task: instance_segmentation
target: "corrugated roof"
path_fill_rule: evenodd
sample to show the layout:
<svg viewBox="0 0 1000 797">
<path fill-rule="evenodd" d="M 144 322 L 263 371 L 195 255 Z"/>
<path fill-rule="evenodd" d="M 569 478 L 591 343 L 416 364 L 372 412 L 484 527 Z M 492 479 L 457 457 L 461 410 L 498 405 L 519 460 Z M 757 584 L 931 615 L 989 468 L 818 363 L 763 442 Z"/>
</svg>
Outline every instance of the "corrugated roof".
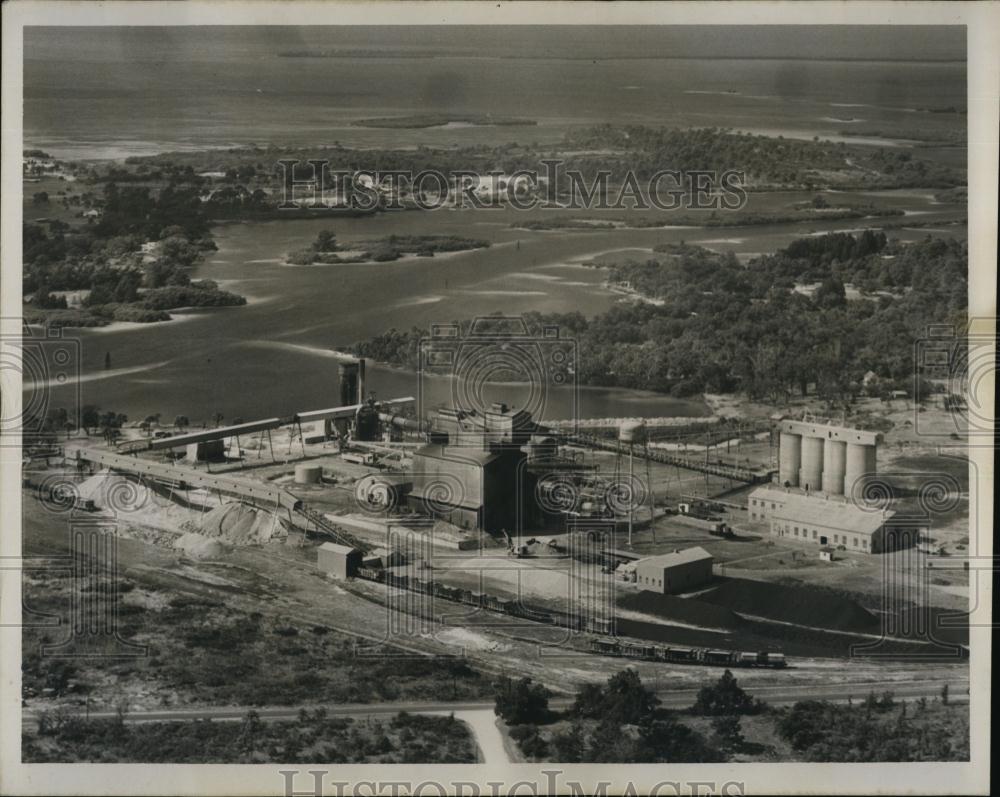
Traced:
<svg viewBox="0 0 1000 797">
<path fill-rule="evenodd" d="M 808 494 L 772 487 L 763 487 L 751 493 L 751 497 L 774 502 L 781 505 L 768 513 L 768 517 L 787 522 L 818 525 L 858 533 L 873 534 L 897 513 L 891 510 L 864 509 L 843 497 L 827 496 L 820 494 Z"/>
<path fill-rule="evenodd" d="M 320 550 L 324 550 L 345 555 L 359 551 L 355 548 L 331 542 L 325 542 L 319 546 Z"/>
<path fill-rule="evenodd" d="M 641 565 L 652 564 L 658 566 L 669 567 L 707 559 L 712 560 L 715 558 L 700 546 L 690 548 L 675 552 L 653 556 L 643 558 L 636 563 Z"/>
</svg>

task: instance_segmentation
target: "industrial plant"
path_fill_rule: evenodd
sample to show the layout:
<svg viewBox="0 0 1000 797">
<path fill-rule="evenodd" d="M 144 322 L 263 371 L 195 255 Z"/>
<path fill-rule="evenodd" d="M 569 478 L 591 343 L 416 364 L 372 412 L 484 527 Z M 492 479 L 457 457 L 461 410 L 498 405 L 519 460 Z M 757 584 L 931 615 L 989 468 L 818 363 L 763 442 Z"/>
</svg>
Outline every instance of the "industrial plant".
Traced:
<svg viewBox="0 0 1000 797">
<path fill-rule="evenodd" d="M 915 545 L 920 530 L 909 523 L 893 524 L 896 512 L 880 504 L 876 467 L 878 446 L 882 439 L 878 433 L 818 422 L 784 420 L 777 431 L 780 436 L 778 484 L 760 487 L 749 494 L 749 519 L 766 522 L 772 535 L 864 553 L 879 553 Z"/>
<path fill-rule="evenodd" d="M 480 406 L 417 407 L 412 396 L 379 397 L 369 389 L 365 359 L 338 362 L 334 406 L 195 431 L 151 429 L 106 446 L 66 445 L 67 460 L 77 465 L 76 509 L 99 516 L 114 509 L 109 479 L 149 492 L 166 518 L 177 504 L 196 517 L 176 545 L 195 559 L 223 555 L 227 545 L 266 545 L 278 541 L 310 554 L 310 571 L 423 622 L 439 621 L 447 604 L 472 606 L 492 623 L 526 624 L 600 638 L 582 645 L 583 652 L 680 663 L 782 668 L 792 661 L 780 636 L 748 653 L 734 641 L 719 648 L 713 624 L 735 630 L 715 602 L 730 612 L 787 616 L 771 599 L 767 582 L 732 577 L 744 562 L 782 568 L 805 561 L 830 571 L 911 546 L 924 530 L 879 499 L 884 492 L 876 468 L 882 435 L 809 416 L 724 424 L 670 423 L 625 418 L 583 428 L 565 421 L 543 422 L 526 409 L 499 400 Z M 654 617 L 687 624 L 682 646 L 656 647 L 665 627 Z M 798 589 L 793 600 L 809 604 L 813 597 Z"/>
</svg>

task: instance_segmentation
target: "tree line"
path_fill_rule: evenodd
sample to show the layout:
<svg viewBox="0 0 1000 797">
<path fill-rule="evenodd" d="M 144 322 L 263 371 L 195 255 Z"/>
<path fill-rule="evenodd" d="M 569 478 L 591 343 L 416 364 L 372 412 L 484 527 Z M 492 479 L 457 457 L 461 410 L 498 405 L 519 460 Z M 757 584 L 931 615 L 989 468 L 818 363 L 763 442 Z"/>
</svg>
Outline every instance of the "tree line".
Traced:
<svg viewBox="0 0 1000 797">
<path fill-rule="evenodd" d="M 540 334 L 544 325 L 558 325 L 562 337 L 576 340 L 576 378 L 579 384 L 646 389 L 681 397 L 704 392 L 744 392 L 753 398 L 782 402 L 813 388 L 830 403 L 846 406 L 861 393 L 864 377 L 870 371 L 880 377 L 884 388 L 913 390 L 914 347 L 932 323 L 964 324 L 967 306 L 968 254 L 965 242 L 932 236 L 910 244 L 889 241 L 882 232 L 867 231 L 859 235 L 837 233 L 797 240 L 775 254 L 756 257 L 744 266 L 732 253 L 719 254 L 687 243 L 656 246 L 655 257 L 643 262 L 604 263 L 610 285 L 625 288 L 651 301 L 618 304 L 589 320 L 580 313 L 526 313 L 527 325 Z M 353 353 L 399 366 L 417 368 L 420 343 L 430 332 L 415 327 L 402 331 L 394 328 L 352 346 Z M 849 301 L 848 285 L 861 295 Z"/>
</svg>

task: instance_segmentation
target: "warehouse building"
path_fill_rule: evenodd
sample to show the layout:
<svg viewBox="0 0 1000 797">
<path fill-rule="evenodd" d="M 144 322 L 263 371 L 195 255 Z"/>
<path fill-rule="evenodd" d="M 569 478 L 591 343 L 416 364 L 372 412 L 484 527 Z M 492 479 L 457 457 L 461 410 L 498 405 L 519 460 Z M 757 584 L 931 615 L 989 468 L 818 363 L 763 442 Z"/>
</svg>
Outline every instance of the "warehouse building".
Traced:
<svg viewBox="0 0 1000 797">
<path fill-rule="evenodd" d="M 524 466 L 525 453 L 518 448 L 492 447 L 487 449 L 431 444 L 418 449 L 413 455 L 412 488 L 409 498 L 410 508 L 468 530 L 482 530 L 493 533 L 520 529 L 519 506 L 523 501 Z"/>
<path fill-rule="evenodd" d="M 771 535 L 823 546 L 843 547 L 847 550 L 878 554 L 888 549 L 896 549 L 914 535 L 898 533 L 904 530 L 891 520 L 897 514 L 891 510 L 877 510 L 862 508 L 843 496 L 821 495 L 808 495 L 789 488 L 766 486 L 753 491 L 749 497 L 748 511 L 751 521 L 767 522 Z"/>
<path fill-rule="evenodd" d="M 677 594 L 696 589 L 710 582 L 713 576 L 712 569 L 714 558 L 701 547 L 694 547 L 685 550 L 641 559 L 628 566 L 634 570 L 636 583 L 641 589 L 664 594 Z"/>
<path fill-rule="evenodd" d="M 317 568 L 323 573 L 343 579 L 352 577 L 357 574 L 357 570 L 362 564 L 362 553 L 354 548 L 330 542 L 325 542 L 317 549 Z"/>
</svg>

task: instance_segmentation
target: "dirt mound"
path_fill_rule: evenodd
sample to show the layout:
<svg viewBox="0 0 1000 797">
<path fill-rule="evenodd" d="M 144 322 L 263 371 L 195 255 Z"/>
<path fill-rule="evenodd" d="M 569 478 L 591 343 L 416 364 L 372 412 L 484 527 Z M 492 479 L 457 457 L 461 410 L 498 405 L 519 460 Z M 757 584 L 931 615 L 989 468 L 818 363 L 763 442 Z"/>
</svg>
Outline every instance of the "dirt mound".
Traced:
<svg viewBox="0 0 1000 797">
<path fill-rule="evenodd" d="M 231 502 L 218 507 L 203 515 L 197 526 L 197 532 L 207 537 L 217 538 L 234 545 L 250 545 L 264 543 L 277 536 L 282 536 L 285 532 L 276 515 L 272 512 L 241 502 Z"/>
<path fill-rule="evenodd" d="M 174 548 L 182 551 L 192 559 L 209 559 L 221 557 L 227 551 L 227 546 L 218 540 L 193 532 L 188 532 L 179 537 L 174 543 Z"/>
<path fill-rule="evenodd" d="M 803 587 L 732 578 L 726 580 L 715 589 L 699 594 L 699 600 L 745 614 L 785 622 L 834 630 L 869 633 L 879 631 L 879 622 L 877 618 L 853 600 L 812 587 Z"/>
<path fill-rule="evenodd" d="M 190 525 L 192 514 L 191 510 L 157 492 L 152 485 L 134 480 L 124 475 L 107 470 L 102 470 L 78 484 L 77 492 L 81 499 L 92 501 L 99 512 L 106 515 L 112 515 L 121 522 L 120 531 L 135 534 L 137 529 L 156 529 L 173 532 Z"/>
<path fill-rule="evenodd" d="M 706 628 L 715 628 L 732 629 L 737 627 L 744 621 L 732 611 L 721 606 L 695 599 L 688 599 L 645 591 L 639 591 L 635 593 L 623 594 L 616 602 L 623 609 L 639 612 L 685 624 Z"/>
</svg>

